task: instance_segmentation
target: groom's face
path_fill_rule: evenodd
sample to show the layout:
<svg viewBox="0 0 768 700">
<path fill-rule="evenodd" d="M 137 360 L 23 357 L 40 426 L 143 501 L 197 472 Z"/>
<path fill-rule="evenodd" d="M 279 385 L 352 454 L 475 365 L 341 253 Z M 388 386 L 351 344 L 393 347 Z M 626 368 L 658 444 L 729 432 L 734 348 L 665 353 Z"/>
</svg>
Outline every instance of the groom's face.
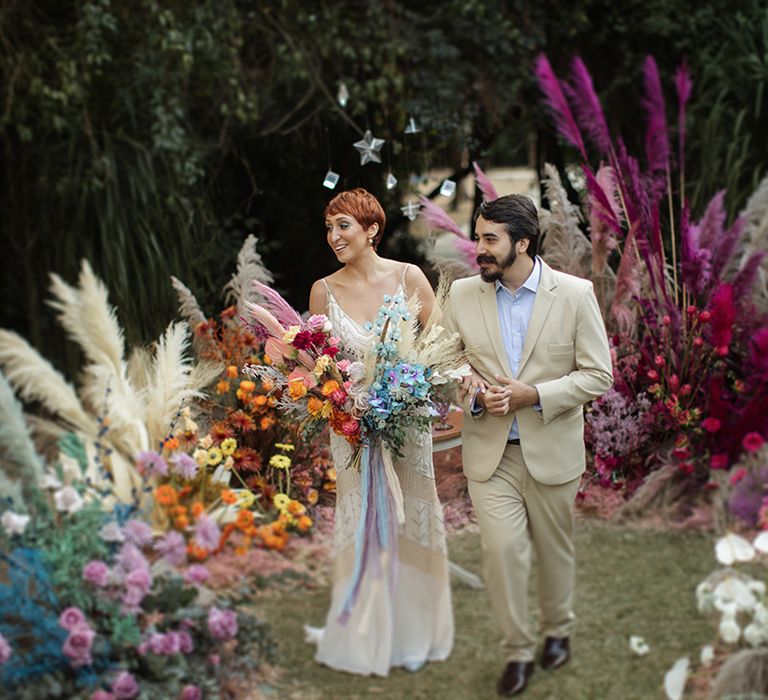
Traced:
<svg viewBox="0 0 768 700">
<path fill-rule="evenodd" d="M 480 267 L 481 278 L 486 282 L 494 282 L 501 279 L 505 271 L 515 263 L 517 257 L 517 253 L 506 227 L 503 223 L 491 222 L 480 216 L 476 222 L 473 238 L 476 244 L 477 263 Z"/>
</svg>

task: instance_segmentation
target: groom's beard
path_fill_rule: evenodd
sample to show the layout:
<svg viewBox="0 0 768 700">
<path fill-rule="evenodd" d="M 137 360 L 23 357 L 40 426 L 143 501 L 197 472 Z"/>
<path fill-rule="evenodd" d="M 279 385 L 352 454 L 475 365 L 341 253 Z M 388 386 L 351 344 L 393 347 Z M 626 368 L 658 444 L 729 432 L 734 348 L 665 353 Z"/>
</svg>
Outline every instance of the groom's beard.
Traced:
<svg viewBox="0 0 768 700">
<path fill-rule="evenodd" d="M 494 256 L 486 255 L 477 256 L 476 260 L 478 264 L 483 263 L 495 265 L 495 268 L 485 269 L 480 272 L 481 278 L 484 282 L 491 283 L 501 279 L 505 271 L 515 263 L 517 255 L 514 246 L 508 255 L 500 264 Z"/>
</svg>

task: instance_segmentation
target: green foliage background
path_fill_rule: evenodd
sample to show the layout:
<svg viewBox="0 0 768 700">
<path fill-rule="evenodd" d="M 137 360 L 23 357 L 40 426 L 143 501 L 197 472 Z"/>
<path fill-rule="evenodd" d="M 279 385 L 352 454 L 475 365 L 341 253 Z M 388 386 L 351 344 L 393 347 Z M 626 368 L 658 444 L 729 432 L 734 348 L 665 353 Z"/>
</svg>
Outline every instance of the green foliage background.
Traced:
<svg viewBox="0 0 768 700">
<path fill-rule="evenodd" d="M 642 58 L 648 53 L 656 55 L 673 106 L 672 73 L 685 56 L 695 81 L 689 128 L 688 178 L 694 217 L 716 190 L 727 186 L 730 211 L 741 206 L 767 168 L 768 133 L 764 128 L 768 71 L 768 11 L 760 0 L 710 0 L 692 5 L 682 0 L 585 0 L 573 3 L 484 0 L 271 0 L 221 0 L 189 3 L 178 0 L 6 0 L 0 6 L 0 104 L 3 273 L 0 277 L 0 325 L 20 331 L 60 365 L 76 363 L 44 305 L 50 270 L 72 281 L 83 256 L 106 281 L 131 341 L 149 342 L 174 318 L 176 302 L 168 278 L 173 273 L 187 283 L 212 315 L 244 235 L 256 232 L 267 263 L 292 302 L 303 308 L 311 281 L 334 268 L 324 243 L 320 214 L 331 193 L 319 184 L 329 164 L 343 176 L 338 189 L 364 185 L 382 198 L 390 216 L 384 253 L 417 259 L 398 207 L 407 172 L 435 166 L 462 167 L 462 152 L 489 164 L 525 163 L 528 144 L 535 139 L 537 161 L 564 164 L 571 154 L 556 141 L 531 75 L 531 60 L 543 49 L 561 74 L 575 52 L 586 59 L 611 121 L 639 153 L 643 129 L 639 106 Z M 384 166 L 361 166 L 352 144 L 366 127 L 387 140 Z M 352 95 L 345 111 L 334 100 L 342 79 Z M 390 193 L 382 184 L 389 164 L 402 182 Z M 411 115 L 425 130 L 417 136 L 402 135 Z"/>
</svg>

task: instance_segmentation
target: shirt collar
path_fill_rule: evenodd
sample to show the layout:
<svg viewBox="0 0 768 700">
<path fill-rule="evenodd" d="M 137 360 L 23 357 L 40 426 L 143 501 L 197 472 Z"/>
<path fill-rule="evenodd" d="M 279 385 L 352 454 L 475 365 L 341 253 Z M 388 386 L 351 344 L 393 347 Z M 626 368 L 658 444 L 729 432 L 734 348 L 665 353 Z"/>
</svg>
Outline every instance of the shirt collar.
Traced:
<svg viewBox="0 0 768 700">
<path fill-rule="evenodd" d="M 541 274 L 541 265 L 539 257 L 537 255 L 534 261 L 534 266 L 532 271 L 520 289 L 526 289 L 536 294 L 540 282 Z M 501 282 L 500 280 L 496 280 L 495 285 L 496 293 L 501 289 L 509 291 Z"/>
</svg>

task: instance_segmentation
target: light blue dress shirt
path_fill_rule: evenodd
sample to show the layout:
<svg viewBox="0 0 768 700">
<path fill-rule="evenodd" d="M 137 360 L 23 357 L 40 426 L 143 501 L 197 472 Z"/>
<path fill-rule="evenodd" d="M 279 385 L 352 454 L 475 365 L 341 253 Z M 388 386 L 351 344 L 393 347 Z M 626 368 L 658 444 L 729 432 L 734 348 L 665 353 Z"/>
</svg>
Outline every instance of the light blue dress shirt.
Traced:
<svg viewBox="0 0 768 700">
<path fill-rule="evenodd" d="M 534 262 L 533 270 L 522 286 L 513 292 L 506 288 L 498 279 L 495 284 L 500 329 L 502 342 L 506 352 L 509 366 L 513 377 L 517 377 L 519 365 L 541 275 L 541 264 L 538 255 Z M 509 439 L 519 439 L 519 431 L 516 417 L 510 429 Z M 476 413 L 473 400 L 472 409 Z"/>
</svg>

